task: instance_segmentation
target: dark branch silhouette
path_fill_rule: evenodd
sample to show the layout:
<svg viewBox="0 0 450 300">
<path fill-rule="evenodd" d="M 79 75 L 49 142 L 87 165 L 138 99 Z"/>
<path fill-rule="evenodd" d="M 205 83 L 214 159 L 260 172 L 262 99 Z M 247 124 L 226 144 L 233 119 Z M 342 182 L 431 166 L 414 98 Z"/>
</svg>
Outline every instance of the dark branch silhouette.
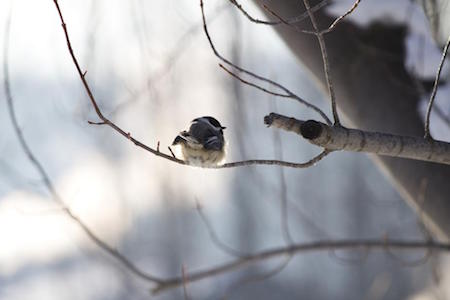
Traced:
<svg viewBox="0 0 450 300">
<path fill-rule="evenodd" d="M 331 249 L 336 250 L 359 249 L 376 250 L 374 249 L 384 250 L 388 249 L 393 250 L 416 250 L 429 249 L 435 251 L 450 251 L 450 244 L 431 241 L 411 240 L 366 239 L 356 239 L 354 240 L 341 240 L 335 241 L 329 240 L 298 244 L 294 244 L 288 247 L 275 248 L 260 252 L 254 254 L 246 257 L 237 259 L 231 262 L 222 264 L 215 267 L 190 273 L 187 277 L 190 283 L 196 281 L 233 271 L 244 266 L 273 258 L 286 255 L 294 255 L 300 253 L 315 251 L 327 251 Z M 157 285 L 152 291 L 155 294 L 171 288 L 175 288 L 183 284 L 183 277 L 175 277 L 173 278 L 164 280 L 164 282 Z"/>
</svg>

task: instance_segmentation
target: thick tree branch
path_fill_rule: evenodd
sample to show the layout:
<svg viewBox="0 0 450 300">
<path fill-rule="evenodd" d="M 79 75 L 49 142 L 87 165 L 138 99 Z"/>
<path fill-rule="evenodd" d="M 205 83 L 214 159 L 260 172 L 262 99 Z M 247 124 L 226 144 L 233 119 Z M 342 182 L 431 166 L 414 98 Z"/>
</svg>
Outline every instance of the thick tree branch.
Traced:
<svg viewBox="0 0 450 300">
<path fill-rule="evenodd" d="M 377 132 L 373 132 L 354 129 L 350 129 L 339 126 L 332 126 L 313 120 L 303 121 L 273 113 L 265 117 L 264 121 L 266 125 L 297 133 L 314 145 L 322 147 L 329 150 L 339 150 L 371 153 L 388 156 L 405 158 L 446 164 L 450 165 L 450 143 L 418 137 L 403 136 Z"/>
<path fill-rule="evenodd" d="M 331 67 L 330 71 L 334 80 L 334 86 L 341 113 L 348 125 L 362 130 L 384 132 L 407 136 L 423 136 L 424 126 L 423 120 L 416 109 L 420 96 L 414 80 L 404 67 L 405 45 L 404 40 L 407 29 L 402 25 L 378 23 L 365 27 L 360 27 L 344 19 L 328 34 L 324 35 Z M 448 181 L 450 177 L 450 167 L 446 165 L 392 157 L 372 155 L 373 159 L 403 197 L 414 209 L 419 209 L 417 197 L 421 181 L 426 178 L 429 184 L 425 195 L 426 201 L 422 206 L 424 221 L 434 234 L 446 241 L 450 235 L 450 203 L 448 199 L 450 188 Z M 275 26 L 274 28 L 292 51 L 321 83 L 325 89 L 326 84 L 320 48 L 315 37 L 311 35 L 299 34 L 287 26 Z M 275 11 L 286 20 L 299 11 L 298 0 L 265 1 Z M 336 19 L 321 9 L 314 14 L 320 27 L 326 28 Z M 298 30 L 312 31 L 310 26 L 305 22 L 297 24 Z M 318 0 L 310 0 L 312 6 L 318 3 Z M 267 12 L 267 17 L 273 17 Z"/>
</svg>

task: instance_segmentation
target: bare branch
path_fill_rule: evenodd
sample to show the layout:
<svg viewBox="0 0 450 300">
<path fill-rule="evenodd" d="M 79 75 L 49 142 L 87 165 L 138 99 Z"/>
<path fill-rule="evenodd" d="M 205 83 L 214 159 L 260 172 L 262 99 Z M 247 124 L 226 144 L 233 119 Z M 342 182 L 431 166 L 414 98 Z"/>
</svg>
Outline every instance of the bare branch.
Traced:
<svg viewBox="0 0 450 300">
<path fill-rule="evenodd" d="M 410 240 L 365 239 L 358 239 L 354 240 L 341 240 L 337 241 L 329 240 L 312 242 L 310 243 L 296 244 L 286 247 L 276 248 L 256 253 L 248 257 L 237 259 L 231 262 L 222 264 L 218 266 L 195 272 L 188 274 L 189 282 L 197 281 L 215 276 L 235 270 L 244 266 L 284 255 L 294 255 L 300 253 L 315 251 L 327 251 L 331 249 L 340 250 L 348 249 L 365 248 L 369 250 L 376 249 L 382 250 L 387 248 L 399 250 L 410 250 L 431 249 L 435 251 L 450 251 L 450 244 L 430 241 Z M 157 285 L 152 291 L 153 295 L 159 293 L 165 290 L 179 286 L 184 283 L 182 277 L 176 277 L 168 279 L 163 283 Z"/>
<path fill-rule="evenodd" d="M 437 91 L 438 86 L 442 69 L 445 61 L 450 43 L 450 35 L 444 47 L 439 65 L 436 75 L 431 95 L 429 101 L 426 114 L 425 125 L 425 138 L 430 139 L 431 139 L 430 132 L 430 118 L 431 112 L 434 102 Z"/>
<path fill-rule="evenodd" d="M 269 79 L 256 74 L 241 67 L 233 63 L 227 59 L 222 56 L 216 49 L 209 33 L 207 26 L 204 8 L 203 0 L 200 0 L 201 14 L 202 12 L 203 27 L 209 43 L 212 50 L 217 58 L 226 64 L 240 71 L 241 72 L 261 81 L 265 82 L 284 91 L 288 95 L 292 98 L 306 105 L 311 108 L 316 106 L 309 103 L 305 100 L 296 95 L 292 92 L 280 84 Z M 324 117 L 325 114 L 322 112 L 321 116 Z M 321 109 L 315 108 L 316 111 Z M 257 85 L 251 85 L 255 87 Z M 309 105 L 305 104 L 308 103 Z"/>
<path fill-rule="evenodd" d="M 332 112 L 334 120 L 334 124 L 337 126 L 340 126 L 340 122 L 336 104 L 336 98 L 330 73 L 330 70 L 328 56 L 326 48 L 325 40 L 324 40 L 323 35 L 319 30 L 315 17 L 312 11 L 308 0 L 302 0 L 305 7 L 309 15 L 310 19 L 318 40 L 321 51 L 324 68 L 325 77 L 327 84 L 328 91 L 330 95 Z"/>
<path fill-rule="evenodd" d="M 176 157 L 170 146 L 168 146 L 168 150 L 169 150 L 172 156 L 172 157 L 176 159 Z M 157 145 L 157 150 L 159 153 L 158 147 Z"/>
<path fill-rule="evenodd" d="M 329 150 L 341 150 L 371 153 L 395 157 L 409 158 L 417 160 L 428 161 L 450 165 L 450 143 L 425 138 L 395 135 L 391 134 L 358 130 L 335 126 L 331 126 L 313 120 L 303 121 L 272 113 L 264 118 L 267 125 L 294 132 L 300 135 L 311 143 Z"/>
<path fill-rule="evenodd" d="M 251 86 L 268 94 L 284 98 L 291 98 L 296 100 L 303 104 L 309 108 L 317 112 L 324 120 L 327 124 L 331 125 L 331 121 L 330 120 L 322 110 L 316 106 L 304 100 L 296 95 L 292 93 L 288 92 L 285 94 L 283 94 L 271 91 L 254 83 L 245 80 L 221 64 L 218 65 L 229 74 L 238 80 L 247 85 Z"/>
<path fill-rule="evenodd" d="M 57 0 L 54 0 L 55 5 L 58 12 L 63 29 L 68 49 L 71 57 L 90 100 L 98 116 L 101 120 L 100 125 L 107 125 L 139 147 L 157 156 L 182 165 L 188 165 L 188 163 L 175 157 L 173 153 L 170 155 L 148 146 L 137 140 L 128 132 L 126 132 L 103 115 L 93 95 L 80 67 L 72 48 L 67 29 L 64 19 Z M 298 163 L 275 160 L 259 160 L 257 159 L 232 162 L 216 166 L 192 166 L 195 167 L 217 169 L 256 165 L 277 165 L 295 168 L 307 168 L 317 162 L 329 153 L 325 151 L 312 159 L 304 163 Z M 242 69 L 222 58 L 222 61 L 256 78 L 270 83 L 284 90 L 288 93 L 292 93 L 290 91 L 278 84 L 269 80 Z M 203 13 L 204 28 L 207 33 L 204 15 Z M 211 42 L 213 49 L 218 57 L 221 57 L 215 50 Z M 202 10 L 203 12 L 203 3 L 201 2 Z"/>
<path fill-rule="evenodd" d="M 354 11 L 357 7 L 361 1 L 362 0 L 356 0 L 350 9 L 346 11 L 343 15 L 339 16 L 329 27 L 329 28 L 321 32 L 323 33 L 323 34 L 331 32 L 339 22 L 340 22 Z"/>
<path fill-rule="evenodd" d="M 270 21 L 266 21 L 260 20 L 251 16 L 236 0 L 229 0 L 229 2 L 236 6 L 248 20 L 254 23 L 266 25 L 278 25 L 283 23 L 286 24 L 292 24 L 300 22 L 308 18 L 308 13 L 306 12 L 303 13 L 298 16 L 287 19 L 289 20 Z M 317 11 L 328 4 L 331 0 L 323 0 L 317 4 L 313 7 L 310 10 L 314 12 Z M 267 5 L 263 5 L 264 8 L 267 8 Z"/>
<path fill-rule="evenodd" d="M 52 196 L 53 200 L 59 205 L 64 213 L 81 228 L 84 233 L 88 236 L 90 240 L 105 252 L 112 256 L 117 261 L 120 263 L 132 273 L 145 280 L 156 283 L 161 283 L 162 279 L 147 273 L 141 270 L 137 267 L 123 255 L 109 245 L 95 234 L 80 218 L 75 215 L 65 203 L 57 192 L 49 176 L 43 166 L 36 157 L 29 146 L 19 126 L 14 106 L 12 94 L 10 87 L 9 70 L 9 44 L 10 22 L 10 17 L 7 23 L 5 35 L 4 46 L 3 71 L 4 77 L 5 95 L 7 100 L 8 112 L 16 135 L 23 150 L 31 163 L 40 175 L 43 181 L 45 186 Z M 80 72 L 81 77 L 84 74 Z"/>
</svg>

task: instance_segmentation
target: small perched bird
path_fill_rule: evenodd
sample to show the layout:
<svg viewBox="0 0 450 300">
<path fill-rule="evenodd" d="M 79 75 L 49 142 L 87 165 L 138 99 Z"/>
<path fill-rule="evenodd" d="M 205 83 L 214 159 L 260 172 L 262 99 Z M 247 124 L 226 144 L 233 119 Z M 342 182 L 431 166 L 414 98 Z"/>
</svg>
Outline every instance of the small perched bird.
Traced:
<svg viewBox="0 0 450 300">
<path fill-rule="evenodd" d="M 214 118 L 209 116 L 205 116 L 194 119 L 191 123 L 188 131 L 182 131 L 173 141 L 172 145 L 180 145 L 182 154 L 185 161 L 192 165 L 209 166 L 217 165 L 222 162 L 225 156 L 225 142 L 223 134 L 224 127 Z"/>
</svg>

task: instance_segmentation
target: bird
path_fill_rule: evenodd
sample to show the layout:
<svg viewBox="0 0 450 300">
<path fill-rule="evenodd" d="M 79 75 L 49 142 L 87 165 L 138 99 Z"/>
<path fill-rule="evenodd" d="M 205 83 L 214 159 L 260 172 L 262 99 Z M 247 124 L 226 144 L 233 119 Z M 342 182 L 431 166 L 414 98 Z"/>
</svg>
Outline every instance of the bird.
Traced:
<svg viewBox="0 0 450 300">
<path fill-rule="evenodd" d="M 223 131 L 226 127 L 221 125 L 218 120 L 210 116 L 204 116 L 192 120 L 188 131 L 182 131 L 177 135 L 172 144 L 173 146 L 177 145 L 181 147 L 181 152 L 185 161 L 190 165 L 203 166 L 216 166 L 223 162 L 225 155 L 225 141 Z"/>
</svg>

